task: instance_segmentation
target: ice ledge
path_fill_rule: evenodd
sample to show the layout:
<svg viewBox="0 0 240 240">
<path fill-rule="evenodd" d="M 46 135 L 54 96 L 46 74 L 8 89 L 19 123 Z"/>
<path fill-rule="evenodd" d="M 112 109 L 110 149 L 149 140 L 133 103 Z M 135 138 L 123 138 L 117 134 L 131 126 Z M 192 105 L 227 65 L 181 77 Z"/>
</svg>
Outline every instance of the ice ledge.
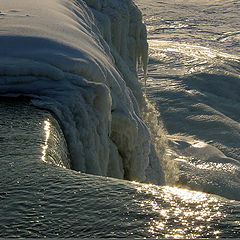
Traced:
<svg viewBox="0 0 240 240">
<path fill-rule="evenodd" d="M 35 105 L 52 110 L 58 117 L 61 122 L 71 155 L 73 168 L 83 172 L 132 180 L 164 184 L 164 176 L 160 162 L 153 147 L 151 138 L 148 130 L 142 119 L 140 109 L 144 104 L 144 99 L 137 78 L 136 70 L 139 60 L 142 64 L 143 70 L 147 71 L 147 52 L 146 29 L 141 20 L 141 13 L 131 0 L 86 1 L 90 8 L 82 1 L 70 0 L 49 0 L 33 2 L 29 0 L 12 0 L 11 4 L 6 0 L 2 0 L 2 11 L 7 13 L 3 16 L 0 34 L 1 45 L 0 50 L 0 91 L 1 95 L 9 95 L 13 94 L 31 96 Z M 11 10 L 14 5 L 16 11 Z"/>
</svg>

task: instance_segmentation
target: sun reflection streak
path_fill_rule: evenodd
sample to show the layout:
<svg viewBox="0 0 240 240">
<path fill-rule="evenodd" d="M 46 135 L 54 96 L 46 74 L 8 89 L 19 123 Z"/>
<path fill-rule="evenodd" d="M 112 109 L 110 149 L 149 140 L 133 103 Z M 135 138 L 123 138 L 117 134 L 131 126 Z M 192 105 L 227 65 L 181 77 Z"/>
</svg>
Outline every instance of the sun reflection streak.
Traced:
<svg viewBox="0 0 240 240">
<path fill-rule="evenodd" d="M 180 43 L 169 41 L 162 41 L 154 39 L 148 41 L 150 45 L 150 47 L 157 49 L 161 49 L 162 51 L 173 52 L 178 52 L 186 54 L 186 55 L 191 56 L 197 58 L 215 58 L 219 57 L 231 59 L 239 59 L 238 57 L 233 55 L 217 51 L 218 50 L 210 49 L 210 48 L 198 45 L 192 45 L 185 43 Z"/>
<path fill-rule="evenodd" d="M 161 233 L 164 238 L 198 238 L 202 236 L 218 238 L 221 233 L 222 232 L 210 227 L 210 223 L 217 217 L 218 219 L 225 216 L 219 210 L 220 204 L 218 199 L 205 193 L 167 186 L 162 187 L 149 184 L 144 184 L 134 183 L 138 192 L 143 192 L 153 196 L 149 199 L 145 199 L 139 204 L 142 208 L 149 209 L 157 215 L 150 220 L 148 232 L 152 234 L 152 237 L 156 237 Z"/>
<path fill-rule="evenodd" d="M 50 127 L 51 125 L 49 119 L 48 119 L 44 121 L 44 125 L 45 139 L 44 144 L 42 148 L 43 148 L 42 155 L 41 159 L 43 160 L 41 161 L 47 162 L 46 159 L 46 155 L 48 147 L 48 142 L 50 135 Z"/>
<path fill-rule="evenodd" d="M 169 64 L 161 64 L 161 69 L 158 70 L 162 73 L 172 76 L 173 75 L 190 75 L 201 72 L 205 71 L 210 70 L 216 66 L 220 66 L 220 64 L 224 64 L 226 60 L 232 62 L 240 59 L 238 56 L 233 55 L 212 49 L 205 46 L 197 45 L 186 43 L 182 43 L 171 41 L 167 41 L 155 39 L 148 39 L 149 47 L 149 53 L 150 57 L 156 61 L 160 61 Z M 172 66 L 170 69 L 168 65 Z M 177 60 L 178 64 L 175 64 Z M 192 94 L 191 91 L 188 93 Z"/>
</svg>

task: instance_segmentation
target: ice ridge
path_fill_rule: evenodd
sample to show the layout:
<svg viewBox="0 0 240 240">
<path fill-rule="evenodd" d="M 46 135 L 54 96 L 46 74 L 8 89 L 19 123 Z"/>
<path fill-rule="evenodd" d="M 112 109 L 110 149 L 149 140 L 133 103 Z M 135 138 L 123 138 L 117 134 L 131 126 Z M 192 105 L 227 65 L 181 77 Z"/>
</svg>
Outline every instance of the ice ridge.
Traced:
<svg viewBox="0 0 240 240">
<path fill-rule="evenodd" d="M 146 37 L 146 28 L 142 21 L 141 13 L 131 0 L 66 0 L 50 0 L 40 1 L 24 0 L 20 1 L 16 0 L 1 0 L 1 6 L 4 13 L 1 17 L 0 46 L 0 95 L 5 96 L 30 96 L 34 105 L 54 112 L 61 123 L 71 156 L 72 168 L 82 172 L 131 180 L 164 184 L 164 175 L 160 160 L 156 154 L 149 131 L 142 119 L 141 109 L 145 101 L 137 77 L 136 70 L 140 62 L 146 75 L 147 69 L 148 47 Z"/>
</svg>

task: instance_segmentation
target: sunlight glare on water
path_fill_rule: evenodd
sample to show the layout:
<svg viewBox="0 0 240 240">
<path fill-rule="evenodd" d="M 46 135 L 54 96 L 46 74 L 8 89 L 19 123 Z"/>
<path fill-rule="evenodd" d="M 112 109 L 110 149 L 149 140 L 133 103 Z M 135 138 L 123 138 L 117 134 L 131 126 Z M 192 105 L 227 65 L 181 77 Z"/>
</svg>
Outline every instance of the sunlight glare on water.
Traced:
<svg viewBox="0 0 240 240">
<path fill-rule="evenodd" d="M 188 43 L 183 43 L 168 41 L 159 40 L 153 39 L 149 39 L 150 53 L 150 58 L 158 60 L 170 64 L 175 64 L 176 66 L 170 69 L 169 73 L 173 74 L 173 70 L 177 74 L 192 74 L 197 72 L 201 72 L 214 66 L 221 63 L 222 61 L 227 60 L 231 61 L 233 60 L 238 61 L 240 57 L 226 53 L 221 52 L 204 46 L 190 44 Z M 161 67 L 160 72 L 164 67 L 161 63 Z M 177 57 L 177 59 L 173 57 Z"/>
<path fill-rule="evenodd" d="M 181 43 L 168 41 L 154 40 L 149 40 L 150 47 L 153 48 L 161 48 L 162 52 L 164 50 L 168 52 L 177 52 L 182 53 L 188 56 L 196 57 L 201 58 L 211 58 L 222 57 L 234 59 L 239 59 L 237 56 L 217 51 L 217 50 L 202 46 L 198 45 L 193 45 L 185 43 Z"/>
<path fill-rule="evenodd" d="M 44 144 L 42 144 L 42 153 L 41 160 L 46 163 L 51 164 L 53 164 L 59 167 L 66 168 L 70 168 L 70 164 L 68 159 L 66 158 L 67 156 L 58 158 L 55 156 L 57 155 L 59 150 L 58 151 L 59 145 L 57 144 L 63 144 L 59 141 L 58 140 L 62 138 L 57 138 L 56 135 L 57 133 L 54 124 L 50 119 L 45 119 L 42 124 L 43 128 L 44 142 Z"/>
<path fill-rule="evenodd" d="M 46 155 L 48 147 L 48 142 L 50 135 L 50 131 L 51 133 L 50 129 L 51 125 L 49 119 L 48 119 L 44 121 L 44 127 L 45 137 L 45 141 L 43 146 L 42 157 L 41 156 L 42 161 L 47 162 L 46 159 Z"/>
<path fill-rule="evenodd" d="M 150 207 L 153 212 L 157 213 L 157 217 L 150 220 L 148 232 L 154 237 L 158 237 L 160 231 L 164 234 L 164 238 L 196 238 L 201 236 L 218 238 L 221 231 L 212 228 L 211 225 L 215 218 L 224 218 L 224 214 L 220 210 L 221 204 L 219 200 L 213 196 L 200 192 L 168 186 L 161 188 L 157 186 L 149 184 L 141 184 L 135 183 L 138 191 L 153 196 L 141 202 L 140 205 L 142 208 L 146 208 Z"/>
</svg>

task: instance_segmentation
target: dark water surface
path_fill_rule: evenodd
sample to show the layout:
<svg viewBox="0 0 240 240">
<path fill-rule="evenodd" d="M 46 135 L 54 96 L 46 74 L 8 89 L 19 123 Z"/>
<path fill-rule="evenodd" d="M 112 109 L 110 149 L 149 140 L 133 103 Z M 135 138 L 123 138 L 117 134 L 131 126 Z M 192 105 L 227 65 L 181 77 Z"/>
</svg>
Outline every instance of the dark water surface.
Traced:
<svg viewBox="0 0 240 240">
<path fill-rule="evenodd" d="M 232 201 L 212 195 L 173 187 L 149 185 L 78 173 L 69 169 L 69 160 L 63 135 L 59 126 L 52 114 L 44 110 L 37 109 L 26 102 L 8 100 L 1 102 L 0 112 L 1 118 L 0 122 L 1 150 L 0 167 L 1 171 L 0 180 L 0 237 L 135 237 L 191 237 L 238 237 L 240 230 L 240 202 Z"/>
</svg>

